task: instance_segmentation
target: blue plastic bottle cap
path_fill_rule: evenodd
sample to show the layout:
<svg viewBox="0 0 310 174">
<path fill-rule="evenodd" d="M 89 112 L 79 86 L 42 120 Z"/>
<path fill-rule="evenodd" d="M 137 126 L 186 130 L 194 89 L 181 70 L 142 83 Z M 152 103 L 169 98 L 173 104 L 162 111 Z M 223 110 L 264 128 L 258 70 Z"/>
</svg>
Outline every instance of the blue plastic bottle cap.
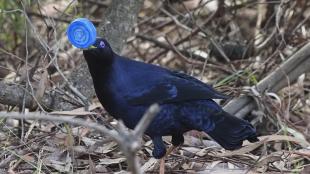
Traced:
<svg viewBox="0 0 310 174">
<path fill-rule="evenodd" d="M 69 40 L 75 47 L 80 48 L 87 48 L 94 44 L 96 40 L 96 29 L 92 22 L 89 20 L 85 18 L 77 18 L 79 19 L 75 19 L 68 27 L 67 32 L 67 36 Z"/>
</svg>

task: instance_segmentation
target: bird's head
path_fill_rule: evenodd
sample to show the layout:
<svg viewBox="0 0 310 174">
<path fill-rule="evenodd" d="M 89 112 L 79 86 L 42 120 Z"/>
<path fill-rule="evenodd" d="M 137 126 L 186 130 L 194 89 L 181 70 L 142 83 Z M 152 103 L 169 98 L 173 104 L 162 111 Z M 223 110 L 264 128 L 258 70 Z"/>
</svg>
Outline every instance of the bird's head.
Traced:
<svg viewBox="0 0 310 174">
<path fill-rule="evenodd" d="M 101 38 L 97 38 L 95 42 L 90 48 L 83 50 L 83 54 L 86 60 L 93 60 L 111 61 L 113 58 L 114 57 L 114 53 L 109 43 L 105 39 Z"/>
</svg>

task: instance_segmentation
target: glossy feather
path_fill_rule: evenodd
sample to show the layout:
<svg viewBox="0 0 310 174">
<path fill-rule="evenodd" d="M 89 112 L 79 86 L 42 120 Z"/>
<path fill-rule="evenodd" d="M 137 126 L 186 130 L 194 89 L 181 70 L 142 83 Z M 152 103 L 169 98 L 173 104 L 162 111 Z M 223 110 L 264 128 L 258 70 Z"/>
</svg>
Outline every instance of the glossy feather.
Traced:
<svg viewBox="0 0 310 174">
<path fill-rule="evenodd" d="M 183 133 L 190 130 L 195 130 L 204 131 L 225 148 L 230 150 L 240 148 L 242 144 L 243 140 L 257 141 L 255 130 L 248 122 L 232 116 L 222 110 L 223 109 L 211 99 L 224 99 L 228 97 L 216 91 L 210 86 L 186 74 L 170 71 L 161 67 L 132 60 L 118 55 L 113 52 L 108 42 L 103 39 L 97 39 L 95 46 L 99 47 L 82 51 L 88 64 L 89 70 L 93 79 L 95 90 L 98 98 L 103 106 L 113 117 L 123 120 L 126 126 L 130 128 L 134 128 L 148 107 L 153 103 L 159 103 L 161 108 L 160 112 L 151 123 L 145 133 L 152 138 L 154 144 L 153 157 L 158 158 L 163 157 L 166 151 L 165 146 L 162 140 L 162 136 L 172 135 L 172 144 L 179 145 L 184 142 Z M 100 48 L 100 45 L 104 45 L 104 48 Z"/>
</svg>

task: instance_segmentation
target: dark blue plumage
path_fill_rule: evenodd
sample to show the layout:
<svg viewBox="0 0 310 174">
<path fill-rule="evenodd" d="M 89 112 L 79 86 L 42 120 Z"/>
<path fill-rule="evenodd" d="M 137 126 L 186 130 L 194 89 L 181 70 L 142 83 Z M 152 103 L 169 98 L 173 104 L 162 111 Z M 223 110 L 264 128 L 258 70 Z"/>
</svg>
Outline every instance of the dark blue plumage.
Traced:
<svg viewBox="0 0 310 174">
<path fill-rule="evenodd" d="M 185 74 L 170 71 L 161 67 L 132 60 L 118 55 L 113 52 L 108 42 L 103 39 L 98 39 L 94 45 L 98 48 L 93 48 L 83 51 L 84 56 L 88 64 L 89 70 L 93 79 L 95 89 L 98 99 L 106 110 L 114 117 L 118 119 L 122 119 L 126 126 L 130 128 L 134 128 L 143 115 L 147 108 L 154 103 L 159 103 L 161 108 L 160 112 L 151 123 L 145 133 L 150 136 L 154 144 L 153 157 L 160 158 L 165 155 L 166 149 L 161 136 L 172 135 L 172 144 L 176 146 L 184 143 L 183 133 L 190 130 L 197 130 L 205 132 L 226 149 L 233 150 L 241 147 L 243 140 L 247 139 L 252 142 L 257 141 L 255 130 L 251 124 L 241 119 L 234 117 L 223 111 L 219 105 L 215 103 L 212 99 L 223 99 L 228 97 L 217 92 L 210 86 L 192 77 Z"/>
</svg>

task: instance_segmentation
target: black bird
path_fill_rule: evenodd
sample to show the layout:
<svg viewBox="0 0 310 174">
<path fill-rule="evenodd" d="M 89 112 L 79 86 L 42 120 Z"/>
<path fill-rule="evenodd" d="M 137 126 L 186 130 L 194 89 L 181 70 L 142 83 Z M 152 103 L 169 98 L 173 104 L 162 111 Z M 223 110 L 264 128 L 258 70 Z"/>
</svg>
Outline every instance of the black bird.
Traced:
<svg viewBox="0 0 310 174">
<path fill-rule="evenodd" d="M 172 143 L 175 147 L 181 145 L 184 141 L 183 133 L 192 130 L 204 131 L 225 149 L 232 150 L 240 148 L 244 140 L 248 140 L 252 142 L 258 141 L 255 130 L 249 122 L 230 115 L 226 112 L 215 102 L 211 99 L 224 99 L 228 97 L 216 91 L 210 86 L 190 76 L 182 73 L 176 72 L 154 65 L 136 61 L 116 54 L 105 39 L 100 38 L 94 44 L 95 48 L 83 50 L 83 54 L 87 62 L 93 81 L 96 93 L 99 100 L 108 113 L 117 119 L 122 119 L 126 126 L 132 129 L 136 126 L 146 110 L 151 104 L 156 103 L 160 104 L 161 110 L 148 127 L 145 133 L 152 139 L 154 146 L 152 154 L 155 158 L 159 159 L 165 156 L 166 149 L 161 136 L 172 136 Z"/>
</svg>

